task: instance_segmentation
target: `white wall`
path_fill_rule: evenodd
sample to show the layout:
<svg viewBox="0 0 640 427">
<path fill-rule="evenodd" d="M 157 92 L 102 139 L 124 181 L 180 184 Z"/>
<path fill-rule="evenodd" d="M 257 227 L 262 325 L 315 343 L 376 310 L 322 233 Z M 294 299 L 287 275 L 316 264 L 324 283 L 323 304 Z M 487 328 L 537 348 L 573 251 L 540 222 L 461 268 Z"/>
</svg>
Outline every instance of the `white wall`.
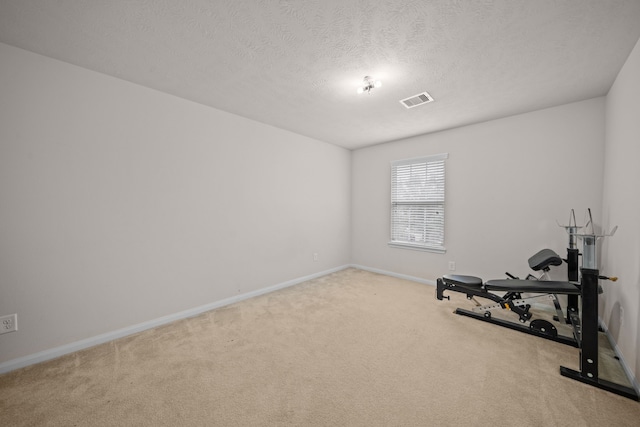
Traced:
<svg viewBox="0 0 640 427">
<path fill-rule="evenodd" d="M 456 261 L 457 273 L 477 275 L 486 279 L 504 277 L 505 270 L 523 277 L 530 272 L 526 260 L 537 251 L 548 247 L 565 256 L 568 239 L 566 232 L 556 225 L 556 220 L 567 224 L 570 210 L 574 207 L 579 222 L 583 221 L 586 209 L 590 207 L 596 221 L 601 222 L 601 215 L 604 132 L 604 97 L 585 101 L 361 149 L 352 153 L 352 260 L 355 264 L 435 281 L 437 277 L 448 272 L 448 261 Z M 390 212 L 390 161 L 433 154 L 449 152 L 446 168 L 445 245 L 448 253 L 440 254 L 392 248 L 388 247 Z M 411 112 L 428 116 L 428 105 Z M 559 279 L 566 278 L 566 270 L 557 272 Z"/>
<path fill-rule="evenodd" d="M 350 247 L 350 151 L 330 145 L 2 44 L 0 46 L 0 315 L 18 313 L 19 331 L 0 336 L 0 363 L 245 293 L 348 264 Z M 312 253 L 318 252 L 320 261 L 314 262 Z"/>
<path fill-rule="evenodd" d="M 620 226 L 618 232 L 611 238 L 603 239 L 603 273 L 620 277 L 618 283 L 604 282 L 605 292 L 602 298 L 604 305 L 600 315 L 608 325 L 628 366 L 635 370 L 634 374 L 637 379 L 640 372 L 640 355 L 638 351 L 640 340 L 640 193 L 638 187 L 640 181 L 640 42 L 638 42 L 619 74 L 606 99 L 606 138 L 604 172 L 603 212 L 605 229 L 616 225 Z"/>
</svg>

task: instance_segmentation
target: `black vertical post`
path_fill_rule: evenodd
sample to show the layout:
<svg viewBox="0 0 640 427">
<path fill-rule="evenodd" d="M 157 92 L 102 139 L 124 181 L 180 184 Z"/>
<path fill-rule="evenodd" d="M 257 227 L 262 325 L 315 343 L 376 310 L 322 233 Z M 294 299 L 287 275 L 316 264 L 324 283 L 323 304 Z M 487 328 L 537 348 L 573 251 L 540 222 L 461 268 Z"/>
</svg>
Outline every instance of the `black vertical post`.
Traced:
<svg viewBox="0 0 640 427">
<path fill-rule="evenodd" d="M 598 281 L 599 271 L 594 269 L 582 268 L 582 310 L 581 333 L 581 352 L 580 369 L 583 376 L 597 381 L 598 377 L 598 333 L 599 329 L 598 320 Z"/>
<path fill-rule="evenodd" d="M 567 248 L 567 261 L 568 277 L 568 281 L 573 282 L 579 282 L 579 250 L 574 248 Z M 567 306 L 566 322 L 570 324 L 570 313 L 574 313 L 578 314 L 579 310 L 578 295 L 568 295 L 567 298 L 568 299 Z"/>
<path fill-rule="evenodd" d="M 567 254 L 568 276 L 568 281 L 577 282 L 579 281 L 579 249 L 572 249 L 567 249 L 568 255 Z"/>
</svg>

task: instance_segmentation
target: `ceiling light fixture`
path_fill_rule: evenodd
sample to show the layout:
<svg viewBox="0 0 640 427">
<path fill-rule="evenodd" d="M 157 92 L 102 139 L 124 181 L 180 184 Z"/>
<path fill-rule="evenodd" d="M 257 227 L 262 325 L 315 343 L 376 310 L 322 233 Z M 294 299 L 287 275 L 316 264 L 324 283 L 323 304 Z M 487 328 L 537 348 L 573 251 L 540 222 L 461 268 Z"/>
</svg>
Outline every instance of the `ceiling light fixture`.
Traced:
<svg viewBox="0 0 640 427">
<path fill-rule="evenodd" d="M 381 87 L 382 83 L 378 80 L 374 81 L 372 77 L 368 76 L 364 76 L 363 82 L 362 86 L 357 89 L 357 93 L 360 94 L 364 92 L 370 93 L 373 88 L 377 88 Z"/>
</svg>

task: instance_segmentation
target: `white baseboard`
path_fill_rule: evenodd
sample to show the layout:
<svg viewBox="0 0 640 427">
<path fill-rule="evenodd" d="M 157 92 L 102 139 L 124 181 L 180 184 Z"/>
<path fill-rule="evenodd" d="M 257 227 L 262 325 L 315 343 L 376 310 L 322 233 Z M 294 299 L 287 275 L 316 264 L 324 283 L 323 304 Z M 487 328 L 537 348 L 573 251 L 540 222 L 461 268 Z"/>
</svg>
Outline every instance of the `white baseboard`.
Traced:
<svg viewBox="0 0 640 427">
<path fill-rule="evenodd" d="M 359 269 L 389 276 L 412 281 L 433 286 L 435 286 L 436 282 L 432 280 L 425 279 L 413 276 L 397 273 L 379 269 L 364 266 L 355 264 L 352 264 L 351 267 Z"/>
<path fill-rule="evenodd" d="M 0 363 L 0 375 L 11 371 L 66 355 L 75 352 L 150 329 L 179 320 L 195 316 L 208 311 L 291 286 L 348 268 L 350 264 L 342 266 L 309 275 L 264 288 L 242 294 L 211 303 L 148 321 L 64 345 L 15 359 Z"/>
</svg>

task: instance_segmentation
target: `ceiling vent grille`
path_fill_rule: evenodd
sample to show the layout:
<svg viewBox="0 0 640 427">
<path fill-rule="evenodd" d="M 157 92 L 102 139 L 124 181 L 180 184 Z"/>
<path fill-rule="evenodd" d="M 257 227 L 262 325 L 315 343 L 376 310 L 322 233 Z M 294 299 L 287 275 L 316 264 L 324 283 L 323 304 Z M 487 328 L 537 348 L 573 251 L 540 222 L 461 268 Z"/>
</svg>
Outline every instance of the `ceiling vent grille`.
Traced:
<svg viewBox="0 0 640 427">
<path fill-rule="evenodd" d="M 434 100 L 426 91 L 421 93 L 399 101 L 399 102 L 407 108 L 407 109 L 416 107 L 417 106 L 431 102 Z"/>
</svg>

